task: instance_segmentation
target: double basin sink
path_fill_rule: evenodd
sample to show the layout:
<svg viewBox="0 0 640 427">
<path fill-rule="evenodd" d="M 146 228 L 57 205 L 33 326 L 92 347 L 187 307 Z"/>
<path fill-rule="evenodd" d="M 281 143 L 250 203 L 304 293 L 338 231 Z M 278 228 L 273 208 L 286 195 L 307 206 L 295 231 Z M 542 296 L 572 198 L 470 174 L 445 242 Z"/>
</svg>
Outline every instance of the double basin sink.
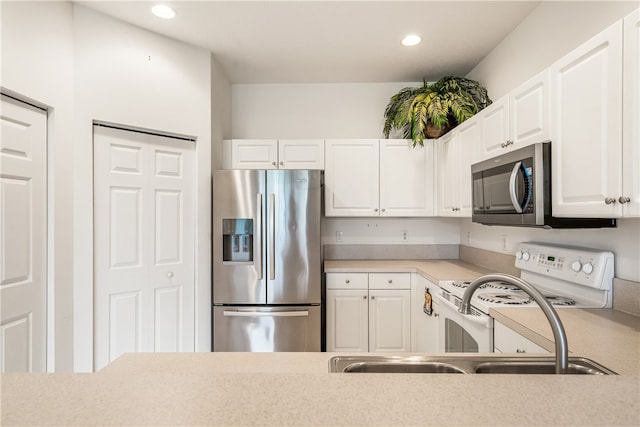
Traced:
<svg viewBox="0 0 640 427">
<path fill-rule="evenodd" d="M 537 356 L 515 357 L 469 355 L 425 356 L 387 356 L 364 355 L 360 356 L 333 356 L 329 362 L 329 371 L 339 373 L 440 373 L 463 374 L 555 374 L 555 358 L 551 356 Z M 569 356 L 567 374 L 606 375 L 616 375 L 616 373 L 589 359 Z"/>
</svg>

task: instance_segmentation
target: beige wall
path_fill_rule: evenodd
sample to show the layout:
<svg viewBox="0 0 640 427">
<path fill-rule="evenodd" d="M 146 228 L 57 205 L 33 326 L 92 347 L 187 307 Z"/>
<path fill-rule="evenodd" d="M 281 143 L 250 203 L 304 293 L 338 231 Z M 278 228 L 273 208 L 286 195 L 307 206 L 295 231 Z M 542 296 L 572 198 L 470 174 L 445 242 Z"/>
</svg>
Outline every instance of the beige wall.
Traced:
<svg viewBox="0 0 640 427">
<path fill-rule="evenodd" d="M 639 1 L 543 1 L 533 12 L 466 76 L 478 80 L 486 87 L 491 97 L 496 100 L 517 86 L 544 69 L 579 45 L 640 6 Z"/>
</svg>

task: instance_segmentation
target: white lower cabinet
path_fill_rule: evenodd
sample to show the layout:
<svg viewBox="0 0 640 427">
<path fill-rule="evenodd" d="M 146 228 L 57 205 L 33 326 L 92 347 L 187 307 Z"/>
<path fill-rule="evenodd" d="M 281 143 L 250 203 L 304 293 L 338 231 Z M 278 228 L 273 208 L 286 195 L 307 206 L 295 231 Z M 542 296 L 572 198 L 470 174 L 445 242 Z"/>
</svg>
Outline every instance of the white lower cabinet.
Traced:
<svg viewBox="0 0 640 427">
<path fill-rule="evenodd" d="M 440 288 L 435 284 L 424 278 L 417 273 L 413 273 L 411 284 L 411 331 L 412 335 L 411 340 L 411 351 L 423 353 L 438 353 L 439 335 L 438 320 L 440 311 L 439 306 L 435 297 Z M 424 312 L 425 298 L 425 292 L 428 291 L 431 298 L 432 310 L 430 315 Z"/>
<path fill-rule="evenodd" d="M 498 353 L 548 353 L 547 350 L 514 331 L 500 322 L 494 321 L 494 351 Z"/>
<path fill-rule="evenodd" d="M 411 297 L 411 273 L 328 273 L 326 279 L 327 288 L 326 299 L 326 350 L 331 352 L 340 351 L 352 351 L 409 352 L 411 347 L 410 305 Z"/>
</svg>

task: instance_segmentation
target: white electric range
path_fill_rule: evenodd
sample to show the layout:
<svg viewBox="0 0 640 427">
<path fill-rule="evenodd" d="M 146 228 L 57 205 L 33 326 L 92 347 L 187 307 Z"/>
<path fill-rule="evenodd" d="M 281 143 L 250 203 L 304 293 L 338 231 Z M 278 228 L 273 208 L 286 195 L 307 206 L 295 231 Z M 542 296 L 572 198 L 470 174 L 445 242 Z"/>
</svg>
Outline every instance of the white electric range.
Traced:
<svg viewBox="0 0 640 427">
<path fill-rule="evenodd" d="M 609 308 L 612 304 L 612 288 L 614 273 L 614 256 L 611 252 L 592 249 L 528 242 L 520 245 L 516 253 L 515 266 L 521 270 L 520 278 L 531 284 L 544 295 L 555 308 Z M 471 282 L 448 280 L 439 282 L 441 290 L 437 296 L 441 313 L 439 320 L 440 338 L 440 350 L 446 352 L 493 352 L 493 320 L 489 315 L 490 308 L 511 307 L 533 307 L 538 306 L 525 292 L 509 284 L 501 282 L 490 282 L 480 287 L 474 294 L 471 300 L 471 315 L 464 315 L 458 312 L 463 294 Z"/>
</svg>

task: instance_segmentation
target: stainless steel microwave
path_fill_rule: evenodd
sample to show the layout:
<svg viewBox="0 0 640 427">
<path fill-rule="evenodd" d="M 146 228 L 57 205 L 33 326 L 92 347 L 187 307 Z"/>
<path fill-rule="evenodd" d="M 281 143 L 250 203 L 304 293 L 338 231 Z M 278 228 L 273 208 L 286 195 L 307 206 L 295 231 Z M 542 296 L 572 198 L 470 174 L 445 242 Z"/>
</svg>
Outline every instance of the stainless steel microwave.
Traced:
<svg viewBox="0 0 640 427">
<path fill-rule="evenodd" d="M 520 226 L 554 228 L 593 228 L 616 227 L 616 219 L 590 218 L 561 218 L 553 216 L 551 187 L 551 142 L 543 142 L 524 147 L 472 165 L 471 169 L 472 181 L 472 221 L 488 225 Z"/>
</svg>

